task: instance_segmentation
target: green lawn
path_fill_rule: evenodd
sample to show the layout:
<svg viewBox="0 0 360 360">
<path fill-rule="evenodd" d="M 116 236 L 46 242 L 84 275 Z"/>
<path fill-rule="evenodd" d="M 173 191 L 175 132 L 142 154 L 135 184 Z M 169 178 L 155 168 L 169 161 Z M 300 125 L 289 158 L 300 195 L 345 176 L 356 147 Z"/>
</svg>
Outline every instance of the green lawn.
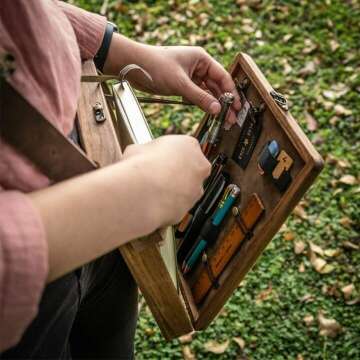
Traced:
<svg viewBox="0 0 360 360">
<path fill-rule="evenodd" d="M 109 19 L 117 23 L 121 32 L 135 39 L 155 44 L 194 44 L 203 46 L 224 65 L 229 65 L 238 51 L 245 51 L 251 55 L 276 89 L 287 95 L 292 104 L 291 111 L 327 162 L 325 168 L 318 180 L 308 193 L 294 215 L 289 218 L 283 231 L 276 236 L 252 271 L 234 294 L 222 313 L 206 331 L 195 334 L 190 342 L 175 340 L 169 343 L 164 341 L 147 307 L 142 307 L 136 341 L 137 359 L 216 359 L 360 359 L 360 186 L 359 181 L 360 159 L 360 49 L 360 5 L 358 0 L 269 1 L 246 0 L 200 1 L 117 1 L 109 0 L 106 12 Z M 145 109 L 155 134 L 189 132 L 202 115 L 199 110 L 191 112 L 185 109 L 151 105 Z M 316 256 L 326 261 L 326 274 L 317 272 L 307 256 L 310 241 L 321 248 L 313 246 Z M 99 12 L 104 1 L 75 0 L 85 8 Z M 222 354 L 215 354 L 209 350 L 209 340 L 224 344 Z M 334 327 L 334 337 L 324 335 L 320 325 L 328 329 Z M 327 319 L 335 319 L 337 323 L 318 320 L 319 311 Z M 242 350 L 233 338 L 243 338 L 245 345 Z"/>
</svg>

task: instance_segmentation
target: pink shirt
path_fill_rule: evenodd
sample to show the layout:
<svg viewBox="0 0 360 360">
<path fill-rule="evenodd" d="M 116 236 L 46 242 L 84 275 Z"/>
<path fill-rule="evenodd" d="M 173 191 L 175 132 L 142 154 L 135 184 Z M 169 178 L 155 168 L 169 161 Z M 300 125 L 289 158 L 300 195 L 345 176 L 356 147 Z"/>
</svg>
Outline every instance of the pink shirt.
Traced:
<svg viewBox="0 0 360 360">
<path fill-rule="evenodd" d="M 46 0 L 29 1 L 25 0 L 0 0 L 0 54 L 7 52 L 15 56 L 16 71 L 9 80 L 13 87 L 46 118 L 60 129 L 65 135 L 72 130 L 80 88 L 81 60 L 92 58 L 96 53 L 102 41 L 106 24 L 106 18 L 85 11 L 61 2 Z M 48 179 L 38 171 L 25 159 L 20 156 L 0 139 L 0 352 L 16 344 L 36 314 L 40 298 L 46 282 L 48 266 L 46 236 L 40 216 L 24 193 L 48 186 Z"/>
</svg>

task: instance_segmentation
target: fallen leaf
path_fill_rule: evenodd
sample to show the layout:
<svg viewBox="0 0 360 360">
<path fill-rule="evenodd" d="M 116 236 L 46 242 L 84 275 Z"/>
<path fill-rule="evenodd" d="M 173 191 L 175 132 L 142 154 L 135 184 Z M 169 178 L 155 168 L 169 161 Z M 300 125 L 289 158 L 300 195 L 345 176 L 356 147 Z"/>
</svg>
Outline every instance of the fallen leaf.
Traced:
<svg viewBox="0 0 360 360">
<path fill-rule="evenodd" d="M 179 339 L 180 343 L 184 344 L 185 343 L 190 343 L 193 339 L 193 333 L 189 333 L 179 337 Z"/>
<path fill-rule="evenodd" d="M 229 345 L 230 341 L 228 340 L 227 340 L 223 343 L 219 343 L 213 340 L 210 340 L 204 344 L 204 347 L 206 351 L 211 352 L 217 354 L 223 354 L 227 349 Z"/>
<path fill-rule="evenodd" d="M 322 267 L 318 272 L 322 274 L 326 274 L 330 273 L 335 270 L 335 266 L 331 264 L 324 264 L 326 265 Z"/>
<path fill-rule="evenodd" d="M 341 250 L 337 248 L 335 249 L 325 249 L 324 251 L 324 255 L 328 257 L 335 257 L 339 255 L 340 255 Z"/>
<path fill-rule="evenodd" d="M 344 115 L 344 116 L 348 116 L 352 114 L 352 112 L 351 110 L 346 108 L 342 105 L 340 104 L 336 104 L 334 107 L 335 114 L 339 116 Z"/>
<path fill-rule="evenodd" d="M 310 315 L 306 315 L 303 319 L 304 322 L 306 326 L 310 326 L 314 321 L 314 319 L 313 315 L 309 314 Z"/>
<path fill-rule="evenodd" d="M 344 247 L 351 250 L 359 250 L 359 246 L 358 245 L 353 243 L 350 241 L 345 241 L 342 243 L 343 247 Z"/>
<path fill-rule="evenodd" d="M 316 253 L 321 256 L 325 255 L 324 254 L 324 253 L 323 249 L 319 246 L 315 244 L 310 241 L 309 240 L 309 245 L 311 250 L 315 253 Z"/>
<path fill-rule="evenodd" d="M 299 70 L 299 74 L 305 76 L 312 74 L 316 72 L 316 65 L 315 61 L 308 61 L 303 68 Z"/>
<path fill-rule="evenodd" d="M 329 318 L 325 318 L 322 311 L 319 311 L 317 320 L 319 325 L 320 330 L 319 332 L 320 336 L 324 336 L 334 338 L 339 335 L 342 330 L 342 326 L 334 319 Z"/>
<path fill-rule="evenodd" d="M 284 240 L 289 241 L 290 241 L 294 240 L 295 236 L 294 233 L 293 233 L 289 231 L 289 232 L 284 233 L 283 236 Z"/>
<path fill-rule="evenodd" d="M 293 34 L 289 34 L 291 33 L 287 34 L 282 38 L 283 42 L 287 43 L 293 36 Z"/>
<path fill-rule="evenodd" d="M 184 360 L 196 360 L 196 358 L 194 354 L 193 354 L 191 349 L 190 346 L 186 345 L 182 348 L 182 352 Z"/>
<path fill-rule="evenodd" d="M 355 288 L 354 284 L 351 284 L 347 285 L 341 288 L 342 293 L 343 291 L 344 297 L 347 301 L 350 297 L 351 299 L 351 295 L 355 289 Z"/>
<path fill-rule="evenodd" d="M 338 284 L 336 283 L 332 285 L 327 285 L 325 284 L 323 285 L 321 290 L 324 295 L 327 295 L 335 298 L 338 299 L 341 297 L 341 294 L 338 288 Z"/>
<path fill-rule="evenodd" d="M 337 164 L 338 164 L 340 168 L 347 168 L 351 167 L 351 164 L 345 159 L 339 159 Z"/>
<path fill-rule="evenodd" d="M 339 180 L 339 182 L 340 182 L 344 184 L 351 185 L 355 185 L 357 181 L 355 177 L 356 176 L 350 175 L 346 175 L 342 176 Z"/>
<path fill-rule="evenodd" d="M 272 292 L 272 285 L 270 284 L 268 288 L 260 292 L 256 297 L 256 304 L 258 304 L 267 299 Z"/>
<path fill-rule="evenodd" d="M 322 94 L 323 94 L 324 97 L 330 100 L 334 100 L 338 97 L 334 91 L 328 90 L 324 90 Z"/>
<path fill-rule="evenodd" d="M 309 243 L 310 246 L 309 251 L 309 259 L 311 264 L 316 271 L 320 273 L 325 266 L 327 264 L 325 260 L 321 258 L 316 256 L 314 249 L 314 248 L 316 249 L 318 250 L 318 248 L 322 250 L 321 248 L 316 246 L 314 247 L 314 244 L 310 242 Z"/>
<path fill-rule="evenodd" d="M 314 131 L 317 130 L 318 126 L 318 124 L 314 117 L 308 112 L 306 110 L 305 115 L 305 120 L 307 125 L 307 129 L 310 131 Z"/>
<path fill-rule="evenodd" d="M 360 297 L 356 298 L 353 300 L 344 302 L 348 305 L 355 305 L 360 303 Z"/>
<path fill-rule="evenodd" d="M 242 351 L 245 347 L 245 343 L 244 339 L 243 339 L 240 337 L 234 337 L 233 339 L 240 348 Z"/>
<path fill-rule="evenodd" d="M 305 54 L 309 54 L 314 51 L 317 47 L 317 45 L 310 39 L 305 39 L 304 44 L 305 46 L 302 51 Z"/>
<path fill-rule="evenodd" d="M 299 241 L 294 242 L 294 250 L 295 254 L 298 254 L 296 255 L 303 253 L 304 249 L 305 249 L 306 245 L 303 241 L 299 240 Z"/>
<path fill-rule="evenodd" d="M 354 222 L 348 217 L 342 217 L 339 221 L 339 223 L 343 226 L 348 227 Z"/>
<path fill-rule="evenodd" d="M 294 215 L 304 220 L 307 220 L 308 218 L 307 214 L 303 206 L 299 204 L 300 205 L 297 205 L 293 211 Z"/>
<path fill-rule="evenodd" d="M 305 272 L 305 266 L 303 262 L 301 262 L 299 266 L 298 271 L 301 273 Z"/>
<path fill-rule="evenodd" d="M 313 302 L 315 300 L 314 295 L 310 294 L 305 294 L 301 299 L 300 297 L 300 302 L 306 303 Z"/>
<path fill-rule="evenodd" d="M 321 258 L 316 257 L 316 256 L 311 259 L 311 263 L 315 270 L 320 273 L 325 266 L 326 265 L 326 261 Z"/>
<path fill-rule="evenodd" d="M 340 47 L 340 45 L 336 40 L 332 39 L 333 40 L 329 40 L 331 41 L 329 42 L 331 50 L 334 52 Z"/>
</svg>

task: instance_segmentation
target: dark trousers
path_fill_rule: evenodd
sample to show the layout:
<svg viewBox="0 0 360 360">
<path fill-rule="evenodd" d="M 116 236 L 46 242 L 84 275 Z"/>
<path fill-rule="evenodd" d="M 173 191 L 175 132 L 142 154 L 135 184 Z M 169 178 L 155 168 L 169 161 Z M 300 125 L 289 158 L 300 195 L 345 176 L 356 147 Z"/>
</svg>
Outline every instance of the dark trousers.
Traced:
<svg viewBox="0 0 360 360">
<path fill-rule="evenodd" d="M 137 287 L 120 253 L 116 250 L 55 281 L 47 286 L 42 297 L 38 314 L 24 334 L 19 344 L 0 355 L 1 359 L 19 358 L 23 359 L 40 358 L 54 359 L 93 358 L 133 359 L 134 355 L 133 345 L 137 318 L 137 308 L 138 292 Z"/>
</svg>

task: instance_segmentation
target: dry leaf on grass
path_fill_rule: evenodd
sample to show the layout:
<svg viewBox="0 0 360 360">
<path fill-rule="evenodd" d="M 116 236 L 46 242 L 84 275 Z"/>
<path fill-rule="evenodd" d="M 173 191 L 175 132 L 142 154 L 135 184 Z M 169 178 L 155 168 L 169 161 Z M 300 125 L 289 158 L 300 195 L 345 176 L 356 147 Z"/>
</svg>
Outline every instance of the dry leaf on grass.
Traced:
<svg viewBox="0 0 360 360">
<path fill-rule="evenodd" d="M 320 336 L 324 336 L 334 338 L 342 332 L 342 326 L 334 319 L 329 318 L 325 318 L 322 311 L 319 311 L 318 316 L 318 322 L 320 330 L 319 332 Z"/>
<path fill-rule="evenodd" d="M 301 262 L 298 268 L 298 271 L 301 273 L 305 272 L 305 266 L 303 262 Z"/>
<path fill-rule="evenodd" d="M 289 241 L 290 241 L 294 240 L 295 236 L 294 233 L 293 233 L 289 231 L 283 234 L 283 236 L 284 240 Z"/>
<path fill-rule="evenodd" d="M 346 300 L 350 298 L 352 294 L 355 289 L 355 288 L 354 284 L 351 284 L 347 285 L 341 288 L 341 290 L 343 293 L 344 297 Z"/>
<path fill-rule="evenodd" d="M 193 333 L 189 333 L 179 337 L 179 339 L 180 343 L 184 344 L 186 343 L 190 343 L 193 339 Z"/>
<path fill-rule="evenodd" d="M 352 112 L 351 110 L 346 108 L 342 105 L 340 104 L 336 104 L 334 107 L 335 114 L 339 116 L 345 115 L 343 116 L 348 116 L 352 114 Z"/>
<path fill-rule="evenodd" d="M 302 75 L 306 76 L 312 74 L 316 72 L 316 63 L 313 61 L 308 61 L 303 68 L 299 70 L 299 74 Z"/>
<path fill-rule="evenodd" d="M 340 45 L 336 40 L 332 39 L 329 42 L 330 47 L 333 52 L 335 52 L 340 46 Z"/>
<path fill-rule="evenodd" d="M 297 205 L 293 211 L 294 215 L 304 220 L 307 220 L 308 218 L 307 214 L 303 206 L 299 204 L 300 205 Z"/>
<path fill-rule="evenodd" d="M 316 120 L 309 112 L 305 111 L 305 115 L 304 115 L 307 126 L 307 128 L 309 131 L 313 131 L 317 130 L 318 126 L 318 124 Z"/>
<path fill-rule="evenodd" d="M 310 241 L 309 240 L 309 245 L 312 252 L 316 253 L 321 256 L 325 255 L 324 254 L 324 253 L 323 249 L 319 246 L 315 244 Z"/>
<path fill-rule="evenodd" d="M 272 285 L 270 284 L 268 288 L 260 292 L 256 297 L 255 303 L 258 304 L 265 300 L 269 297 L 272 292 Z"/>
<path fill-rule="evenodd" d="M 228 340 L 227 340 L 223 343 L 219 343 L 213 340 L 210 340 L 204 344 L 204 349 L 209 352 L 211 352 L 215 354 L 223 354 L 227 349 L 229 345 L 230 341 Z"/>
<path fill-rule="evenodd" d="M 304 252 L 306 245 L 303 241 L 299 240 L 299 241 L 294 242 L 294 250 L 295 254 L 299 255 L 300 254 Z"/>
<path fill-rule="evenodd" d="M 345 241 L 341 244 L 347 249 L 352 250 L 359 250 L 359 246 L 356 244 L 350 241 Z"/>
<path fill-rule="evenodd" d="M 316 256 L 314 249 L 315 249 L 319 252 L 323 252 L 321 248 L 310 242 L 309 241 L 310 246 L 309 251 L 309 259 L 311 264 L 316 271 L 322 274 L 326 274 L 332 272 L 335 268 L 333 265 L 329 264 L 323 259 L 319 257 Z"/>
<path fill-rule="evenodd" d="M 245 343 L 244 339 L 243 339 L 240 337 L 234 337 L 233 339 L 240 348 L 242 351 L 245 347 Z"/>
<path fill-rule="evenodd" d="M 328 257 L 336 257 L 340 255 L 341 251 L 341 250 L 337 248 L 335 249 L 325 249 L 324 251 L 324 255 Z"/>
<path fill-rule="evenodd" d="M 182 351 L 184 360 L 196 360 L 196 356 L 193 353 L 190 347 L 191 346 L 185 345 L 186 346 L 182 347 Z"/>
<path fill-rule="evenodd" d="M 342 217 L 339 221 L 339 223 L 343 226 L 347 227 L 351 225 L 354 222 L 348 217 Z"/>
<path fill-rule="evenodd" d="M 303 318 L 303 320 L 306 326 L 309 326 L 313 324 L 314 320 L 314 319 L 313 315 L 309 314 L 307 315 Z"/>
<path fill-rule="evenodd" d="M 315 299 L 314 295 L 310 294 L 305 294 L 301 299 L 300 297 L 300 302 L 305 303 L 313 302 Z"/>
<path fill-rule="evenodd" d="M 355 185 L 357 181 L 355 177 L 356 176 L 350 175 L 346 175 L 342 176 L 339 180 L 339 182 L 340 182 L 347 185 Z"/>
</svg>

